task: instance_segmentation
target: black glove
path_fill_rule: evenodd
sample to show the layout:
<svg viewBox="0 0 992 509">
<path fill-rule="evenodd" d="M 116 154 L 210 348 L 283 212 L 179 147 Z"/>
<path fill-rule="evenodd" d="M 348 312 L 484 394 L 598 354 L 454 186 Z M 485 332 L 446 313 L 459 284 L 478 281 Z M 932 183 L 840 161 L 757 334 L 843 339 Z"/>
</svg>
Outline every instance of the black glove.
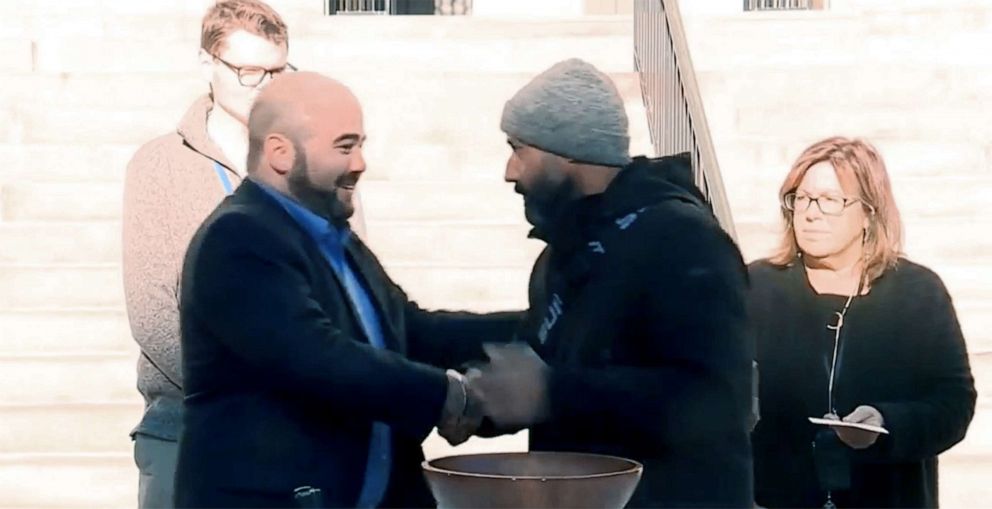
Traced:
<svg viewBox="0 0 992 509">
<path fill-rule="evenodd" d="M 484 344 L 484 350 L 490 359 L 490 363 L 478 369 L 471 369 L 466 377 L 469 397 L 473 402 L 470 406 L 478 405 L 483 416 L 492 423 L 492 430 L 485 430 L 495 433 L 512 433 L 545 421 L 548 417 L 549 408 L 547 384 L 550 370 L 543 360 L 526 343 L 509 343 L 505 344 Z"/>
</svg>

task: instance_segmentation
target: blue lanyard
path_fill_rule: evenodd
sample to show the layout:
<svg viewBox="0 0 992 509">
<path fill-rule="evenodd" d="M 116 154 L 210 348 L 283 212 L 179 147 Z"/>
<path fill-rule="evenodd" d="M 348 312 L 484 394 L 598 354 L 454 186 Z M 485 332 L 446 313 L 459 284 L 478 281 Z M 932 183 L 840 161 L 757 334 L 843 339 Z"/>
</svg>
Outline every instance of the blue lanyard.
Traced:
<svg viewBox="0 0 992 509">
<path fill-rule="evenodd" d="M 218 162 L 214 160 L 214 168 L 219 178 L 224 189 L 226 194 L 229 195 L 232 193 L 233 189 L 231 182 L 227 174 L 226 168 Z"/>
</svg>

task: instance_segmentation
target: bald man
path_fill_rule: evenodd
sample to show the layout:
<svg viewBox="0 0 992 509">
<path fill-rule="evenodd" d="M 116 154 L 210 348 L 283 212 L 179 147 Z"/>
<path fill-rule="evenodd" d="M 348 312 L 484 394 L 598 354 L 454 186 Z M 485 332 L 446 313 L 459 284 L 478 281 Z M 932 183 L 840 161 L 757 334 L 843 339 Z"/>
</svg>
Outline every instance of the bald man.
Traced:
<svg viewBox="0 0 992 509">
<path fill-rule="evenodd" d="M 186 381 L 184 430 L 181 438 L 176 485 L 178 507 L 294 507 L 294 490 L 303 487 L 317 488 L 322 499 L 307 501 L 333 507 L 434 506 L 420 470 L 421 443 L 435 425 L 453 444 L 465 440 L 482 418 L 470 411 L 464 378 L 448 368 L 484 358 L 481 343 L 510 339 L 519 314 L 478 315 L 420 310 L 388 277 L 369 249 L 349 232 L 346 219 L 353 213 L 353 190 L 366 169 L 362 151 L 365 138 L 361 106 L 346 86 L 318 74 L 299 72 L 278 77 L 258 96 L 249 118 L 248 179 L 209 216 L 193 238 L 185 259 L 180 296 L 183 365 Z"/>
</svg>

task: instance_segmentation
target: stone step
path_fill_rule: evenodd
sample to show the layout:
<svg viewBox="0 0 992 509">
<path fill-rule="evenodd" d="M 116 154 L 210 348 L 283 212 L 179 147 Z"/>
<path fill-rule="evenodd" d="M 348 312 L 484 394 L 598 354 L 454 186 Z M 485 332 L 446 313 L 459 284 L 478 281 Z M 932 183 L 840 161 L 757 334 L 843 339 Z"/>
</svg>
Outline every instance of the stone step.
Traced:
<svg viewBox="0 0 992 509">
<path fill-rule="evenodd" d="M 131 352 L 119 353 L 115 351 L 107 352 L 56 354 L 17 354 L 0 356 L 0 392 L 3 404 L 9 405 L 75 403 L 94 401 L 133 401 L 137 398 L 136 379 L 137 346 Z"/>
<path fill-rule="evenodd" d="M 34 48 L 31 40 L 26 38 L 10 39 L 5 38 L 0 40 L 0 53 L 5 56 L 0 63 L 0 72 L 6 73 L 24 73 L 31 72 L 34 68 L 33 52 Z"/>
<path fill-rule="evenodd" d="M 0 311 L 0 328 L 3 332 L 3 337 L 0 341 L 0 356 L 20 354 L 34 354 L 68 352 L 92 352 L 99 351 L 119 353 L 131 353 L 134 347 L 126 314 L 122 309 L 77 309 L 42 308 L 29 311 Z"/>
<path fill-rule="evenodd" d="M 574 39 L 584 39 L 594 37 L 629 37 L 633 32 L 632 16 L 596 16 L 528 17 L 523 15 L 515 18 L 499 18 L 464 16 L 440 17 L 410 17 L 398 16 L 376 17 L 347 16 L 337 17 L 308 16 L 295 27 L 289 27 L 298 38 L 327 40 L 338 43 L 378 41 L 383 39 L 404 40 L 414 39 L 427 40 L 489 40 L 522 41 L 553 38 Z"/>
<path fill-rule="evenodd" d="M 921 11 L 920 17 L 930 16 L 934 21 L 924 32 L 914 27 L 917 22 L 909 18 L 881 14 L 868 18 L 848 13 L 818 12 L 775 14 L 746 13 L 728 17 L 703 16 L 687 21 L 686 28 L 694 65 L 698 71 L 723 70 L 736 72 L 747 69 L 784 66 L 801 67 L 815 72 L 825 66 L 874 63 L 890 66 L 894 59 L 905 65 L 926 65 L 980 67 L 979 59 L 972 57 L 972 49 L 987 46 L 992 36 L 988 29 L 992 23 L 982 16 L 970 16 L 966 13 L 954 14 L 949 10 Z M 745 40 L 750 51 L 727 51 L 726 48 L 737 48 Z M 717 23 L 721 30 L 711 30 Z"/>
<path fill-rule="evenodd" d="M 401 78 L 407 85 L 397 91 L 394 77 L 388 80 L 368 72 L 348 67 L 328 67 L 325 71 L 350 85 L 363 103 L 370 139 L 367 150 L 371 156 L 381 154 L 379 161 L 402 157 L 406 147 L 443 145 L 463 150 L 505 148 L 505 139 L 498 129 L 504 103 L 535 73 L 521 72 L 483 74 L 449 73 L 439 76 L 427 73 L 405 73 Z M 205 91 L 203 86 L 168 94 L 152 108 L 145 106 L 149 94 L 139 86 L 129 87 L 111 84 L 113 75 L 98 77 L 88 76 L 72 87 L 40 80 L 37 85 L 56 104 L 79 96 L 96 98 L 84 99 L 61 108 L 39 110 L 23 107 L 34 92 L 33 78 L 26 78 L 18 86 L 21 92 L 10 92 L 11 107 L 3 113 L 11 116 L 5 131 L 0 129 L 0 143 L 7 146 L 61 144 L 67 139 L 93 146 L 137 146 L 159 135 L 173 131 L 179 119 L 194 98 Z M 626 99 L 636 150 L 651 147 L 636 74 L 625 72 L 611 75 Z M 110 168 L 102 168 L 98 173 L 124 170 L 119 157 L 115 157 Z M 108 128 L 98 130 L 91 129 L 93 116 L 99 116 Z M 100 104 L 107 101 L 98 97 L 121 97 L 121 105 Z M 153 81 L 153 88 L 168 86 L 167 79 Z"/>
<path fill-rule="evenodd" d="M 81 143 L 42 143 L 34 144 L 12 143 L 0 143 L 0 157 L 5 163 L 0 170 L 0 184 L 26 182 L 121 182 L 124 177 L 126 165 L 138 148 L 139 144 L 103 144 L 93 145 Z"/>
<path fill-rule="evenodd" d="M 0 310 L 21 312 L 41 309 L 91 307 L 104 308 L 123 308 L 123 286 L 118 266 L 0 266 Z M 526 287 L 531 264 L 521 264 L 515 268 L 435 267 L 417 261 L 417 263 L 385 263 L 391 275 L 415 296 L 424 299 L 424 303 L 434 306 L 456 306 L 460 308 L 486 310 L 506 309 L 508 304 L 515 308 L 526 305 Z"/>
<path fill-rule="evenodd" d="M 0 265 L 0 309 L 6 312 L 17 311 L 45 310 L 55 308 L 109 308 L 122 309 L 124 303 L 122 278 L 119 266 L 115 265 L 45 266 Z"/>
<path fill-rule="evenodd" d="M 0 253 L 0 264 L 32 263 L 37 264 L 113 264 L 120 263 L 121 253 L 121 227 L 118 221 L 96 221 L 72 223 L 35 222 L 31 221 L 0 222 L 0 243 L 4 248 Z"/>
<path fill-rule="evenodd" d="M 988 288 L 992 287 L 992 264 L 986 263 L 978 263 L 971 265 L 963 265 L 936 263 L 932 263 L 929 267 L 940 276 L 952 297 L 958 302 L 975 302 L 987 300 L 989 296 Z"/>
<path fill-rule="evenodd" d="M 380 223 L 369 228 L 369 244 L 385 264 L 413 264 L 436 267 L 465 267 L 504 268 L 515 269 L 532 266 L 545 243 L 526 237 L 530 229 L 529 225 L 494 225 L 450 224 L 432 222 L 425 224 L 397 223 Z"/>
<path fill-rule="evenodd" d="M 992 174 L 992 145 L 957 141 L 938 142 L 883 138 L 868 140 L 878 149 L 885 161 L 887 170 L 892 180 L 901 180 L 907 177 L 923 177 L 945 175 L 980 177 Z M 803 150 L 809 146 L 810 142 L 800 141 L 769 143 L 757 138 L 751 139 L 736 137 L 728 131 L 721 139 L 715 141 L 717 147 L 722 176 L 728 184 L 743 181 L 761 180 L 776 188 Z"/>
<path fill-rule="evenodd" d="M 458 152 L 470 150 L 488 154 L 495 150 L 501 154 L 497 168 L 502 169 L 507 156 L 504 136 L 498 129 L 504 103 L 537 72 L 513 72 L 443 73 L 438 76 L 426 77 L 421 74 L 401 73 L 401 79 L 406 85 L 399 91 L 394 84 L 397 77 L 387 77 L 350 66 L 333 67 L 327 66 L 326 72 L 348 83 L 362 102 L 366 118 L 366 130 L 369 135 L 368 150 L 369 154 L 380 154 L 379 160 L 390 160 L 398 157 L 409 158 L 398 147 L 411 148 L 423 145 Z M 631 123 L 633 150 L 645 150 L 650 144 L 637 75 L 629 72 L 610 74 L 624 98 Z"/>
<path fill-rule="evenodd" d="M 430 40 L 419 39 L 401 40 L 382 40 L 374 44 L 354 41 L 350 43 L 308 39 L 294 44 L 293 55 L 300 61 L 318 63 L 328 69 L 347 69 L 351 72 L 381 72 L 385 64 L 392 76 L 399 77 L 406 71 L 421 70 L 442 71 L 474 71 L 482 73 L 503 72 L 540 72 L 556 62 L 572 57 L 579 56 L 607 72 L 629 72 L 633 70 L 632 43 L 629 33 L 618 36 L 593 36 L 570 39 L 547 37 L 509 41 L 499 39 L 454 41 L 446 39 Z"/>
<path fill-rule="evenodd" d="M 974 67 L 922 66 L 896 62 L 885 65 L 871 64 L 817 67 L 814 72 L 797 72 L 796 65 L 773 68 L 753 68 L 746 72 L 728 72 L 722 69 L 705 70 L 697 73 L 703 97 L 710 101 L 720 101 L 731 106 L 738 104 L 766 105 L 770 108 L 802 107 L 807 108 L 853 107 L 886 107 L 910 104 L 942 104 L 952 105 L 960 101 L 982 100 L 992 79 L 992 69 Z M 734 111 L 721 109 L 712 113 L 728 113 Z M 885 86 L 865 86 L 869 84 L 876 84 Z"/>
<path fill-rule="evenodd" d="M 963 10 L 970 13 L 981 12 L 988 12 L 989 4 L 984 0 L 905 0 L 898 2 L 879 2 L 875 0 L 831 0 L 830 8 L 843 12 L 854 12 L 864 15 L 875 13 L 903 14 L 909 16 L 918 15 L 921 11 L 926 14 L 934 15 L 939 14 L 948 14 L 954 11 Z"/>
<path fill-rule="evenodd" d="M 138 473 L 131 452 L 108 454 L 0 454 L 0 491 L 3 495 L 0 508 L 8 509 L 91 508 L 122 509 L 135 507 L 137 500 Z"/>
<path fill-rule="evenodd" d="M 389 221 L 418 221 L 429 222 L 440 221 L 487 222 L 509 224 L 523 224 L 523 199 L 513 192 L 513 186 L 493 177 L 503 174 L 498 168 L 489 168 L 489 179 L 436 181 L 425 178 L 414 180 L 414 175 L 400 176 L 395 180 L 373 180 L 373 170 L 369 169 L 369 179 L 363 179 L 361 186 L 363 208 L 372 232 L 377 224 Z M 433 147 L 439 164 L 444 165 L 454 162 L 445 160 L 443 147 Z M 431 164 L 429 154 L 424 150 L 425 158 L 421 158 L 425 172 L 420 175 L 427 176 L 426 168 Z M 396 168 L 409 168 L 397 163 Z"/>
<path fill-rule="evenodd" d="M 969 426 L 965 439 L 944 453 L 949 457 L 986 456 L 992 457 L 992 404 L 992 400 L 985 399 L 980 401 L 976 406 L 974 416 Z"/>
<path fill-rule="evenodd" d="M 992 133 L 992 128 L 984 121 L 985 111 L 980 100 L 970 103 L 958 103 L 950 107 L 922 105 L 912 108 L 884 107 L 874 108 L 809 108 L 801 115 L 797 115 L 795 109 L 774 107 L 770 105 L 744 104 L 737 111 L 736 126 L 738 134 L 755 138 L 764 137 L 767 143 L 807 141 L 811 142 L 841 133 L 851 137 L 863 137 L 869 139 L 886 138 L 895 139 L 986 143 Z"/>
<path fill-rule="evenodd" d="M 984 407 L 992 407 L 992 352 L 986 351 L 987 352 L 971 353 L 969 357 L 972 373 L 975 379 L 975 387 L 978 394 L 978 403 Z M 982 442 L 983 444 L 992 446 L 992 430 L 990 430 L 983 435 Z"/>
<path fill-rule="evenodd" d="M 34 40 L 73 37 L 92 37 L 127 38 L 141 40 L 198 40 L 200 33 L 200 22 L 207 7 L 206 3 L 197 13 L 162 9 L 162 13 L 121 11 L 112 2 L 91 9 L 84 6 L 85 2 L 69 11 L 62 9 L 52 12 L 42 6 L 35 5 L 24 7 L 13 16 L 3 16 L 0 20 L 0 28 L 5 37 Z M 148 6 L 164 7 L 165 2 L 155 0 L 146 2 Z M 0 5 L 0 12 L 4 12 L 4 7 Z M 8 3 L 17 3 L 17 0 Z"/>
<path fill-rule="evenodd" d="M 992 352 L 992 299 L 987 298 L 983 300 L 973 300 L 961 302 L 955 300 L 955 307 L 969 351 L 974 354 L 979 352 L 984 353 Z"/>
<path fill-rule="evenodd" d="M 579 30 L 569 29 L 569 22 L 510 23 L 470 18 L 417 19 L 408 17 L 390 19 L 324 18 L 318 16 L 311 22 L 323 24 L 320 28 L 311 27 L 309 35 L 293 38 L 290 57 L 306 68 L 317 62 L 330 68 L 380 72 L 384 67 L 396 72 L 411 70 L 512 71 L 541 71 L 551 63 L 578 55 L 609 71 L 629 72 L 633 70 L 631 34 L 634 26 L 628 16 L 598 23 L 578 22 Z M 115 37 L 86 35 L 41 38 L 34 41 L 34 70 L 48 73 L 101 71 L 110 73 L 181 72 L 196 76 L 197 37 L 188 37 L 188 29 L 178 33 L 187 36 L 166 41 L 123 33 Z M 370 35 L 363 37 L 342 38 L 341 34 L 361 31 Z M 556 30 L 558 24 L 567 28 Z"/>
<path fill-rule="evenodd" d="M 411 299 L 417 302 L 421 307 L 429 309 L 469 310 L 482 312 L 525 309 L 527 305 L 527 287 L 531 266 L 526 264 L 516 268 L 487 269 L 446 267 L 438 268 L 385 263 L 385 267 L 392 278 L 404 289 Z"/>
<path fill-rule="evenodd" d="M 78 143 L 88 143 L 92 145 L 139 145 L 167 132 L 174 132 L 177 123 L 185 110 L 173 108 L 165 109 L 157 107 L 141 109 L 108 111 L 96 108 L 84 108 L 60 110 L 44 110 L 17 109 L 14 114 L 17 130 L 0 140 L 6 143 L 49 143 L 60 144 L 68 140 Z M 100 116 L 100 129 L 93 129 L 93 119 Z"/>
<path fill-rule="evenodd" d="M 122 111 L 147 110 L 151 97 L 159 109 L 175 108 L 170 119 L 174 125 L 179 121 L 192 100 L 207 93 L 208 87 L 196 72 L 159 72 L 107 73 L 97 68 L 70 73 L 36 72 L 5 76 L 6 84 L 0 92 L 0 103 L 14 107 L 32 99 L 53 109 L 99 109 L 105 111 Z M 194 60 L 195 54 L 188 57 Z"/>
<path fill-rule="evenodd" d="M 83 182 L 15 182 L 6 184 L 2 189 L 2 209 L 0 209 L 0 218 L 6 221 L 112 221 L 120 219 L 122 207 L 123 183 L 119 181 L 110 182 L 87 181 Z"/>
<path fill-rule="evenodd" d="M 939 457 L 939 498 L 941 507 L 968 508 L 976 508 L 987 507 L 988 501 L 992 496 L 992 485 L 987 481 L 992 473 L 988 465 L 992 462 L 992 455 L 975 455 L 959 456 L 951 452 Z"/>
<path fill-rule="evenodd" d="M 4 426 L 0 428 L 0 449 L 9 454 L 16 453 L 22 454 L 127 453 L 133 448 L 129 434 L 142 416 L 144 404 L 137 391 L 132 390 L 135 396 L 126 401 L 92 402 L 73 404 L 0 404 L 0 411 L 4 416 Z"/>
<path fill-rule="evenodd" d="M 193 16 L 202 16 L 205 10 L 209 5 L 209 0 L 151 0 L 144 2 L 111 1 L 103 0 L 76 0 L 73 4 L 73 8 L 78 10 L 83 14 L 103 11 L 119 15 L 131 14 L 158 15 L 166 15 L 170 13 L 181 13 Z M 66 17 L 66 9 L 57 3 L 37 2 L 30 0 L 6 0 L 0 4 L 0 13 L 7 15 L 23 15 L 30 13 L 39 16 L 52 15 Z M 302 0 L 273 0 L 273 4 L 284 4 L 288 2 L 300 4 Z"/>
<path fill-rule="evenodd" d="M 992 238 L 986 235 L 975 233 L 992 231 L 992 221 L 963 217 L 952 221 L 915 219 L 905 226 L 904 248 L 907 255 L 912 259 L 924 264 L 966 263 L 980 261 L 992 262 Z"/>
<path fill-rule="evenodd" d="M 288 25 L 291 42 L 317 38 L 335 41 L 374 40 L 378 38 L 406 39 L 420 37 L 456 39 L 529 38 L 545 36 L 580 37 L 629 34 L 632 26 L 629 15 L 553 16 L 508 19 L 474 16 L 431 17 L 427 16 L 323 16 L 322 3 L 311 0 L 270 0 L 269 4 L 280 13 Z M 0 6 L 0 28 L 8 38 L 126 37 L 138 40 L 190 40 L 198 45 L 200 21 L 213 0 L 189 0 L 175 3 L 162 0 L 151 0 L 141 3 L 106 2 L 101 0 L 80 0 L 72 12 L 50 6 L 33 4 L 28 0 L 11 0 Z"/>
</svg>

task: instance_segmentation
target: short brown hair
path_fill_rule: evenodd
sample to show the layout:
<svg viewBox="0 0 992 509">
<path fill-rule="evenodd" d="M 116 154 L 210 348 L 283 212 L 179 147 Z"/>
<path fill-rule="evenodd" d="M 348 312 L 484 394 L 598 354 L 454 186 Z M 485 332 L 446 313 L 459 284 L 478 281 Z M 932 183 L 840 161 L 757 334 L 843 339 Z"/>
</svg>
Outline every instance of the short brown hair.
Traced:
<svg viewBox="0 0 992 509">
<path fill-rule="evenodd" d="M 233 32 L 239 30 L 244 30 L 252 34 L 263 38 L 277 45 L 288 45 L 288 28 L 278 13 L 267 4 L 259 0 L 224 0 L 218 2 L 209 9 L 204 16 L 201 27 L 201 48 L 216 56 L 223 48 L 229 35 Z"/>
<path fill-rule="evenodd" d="M 830 162 L 841 181 L 855 182 L 865 211 L 870 214 L 869 226 L 865 233 L 865 272 L 866 282 L 870 283 L 882 275 L 887 269 L 895 267 L 901 254 L 902 228 L 900 216 L 894 200 L 888 175 L 883 159 L 875 147 L 863 140 L 833 137 L 818 142 L 804 150 L 793 165 L 779 190 L 779 199 L 783 204 L 786 195 L 795 192 L 810 167 L 821 162 Z M 784 266 L 795 262 L 799 249 L 795 236 L 792 212 L 783 206 L 781 210 L 785 223 L 785 231 L 778 251 L 769 259 L 773 264 Z"/>
</svg>

